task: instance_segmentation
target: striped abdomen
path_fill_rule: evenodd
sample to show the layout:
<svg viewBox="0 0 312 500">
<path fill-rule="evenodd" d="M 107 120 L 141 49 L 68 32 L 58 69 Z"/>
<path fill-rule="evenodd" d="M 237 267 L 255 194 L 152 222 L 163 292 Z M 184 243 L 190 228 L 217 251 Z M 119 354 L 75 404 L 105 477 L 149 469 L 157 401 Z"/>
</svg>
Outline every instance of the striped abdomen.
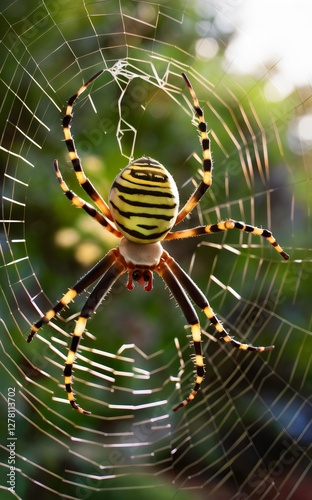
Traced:
<svg viewBox="0 0 312 500">
<path fill-rule="evenodd" d="M 179 198 L 177 187 L 171 175 L 160 163 L 148 157 L 143 157 L 134 161 L 124 168 L 115 179 L 112 185 L 109 197 L 109 207 L 117 228 L 128 240 L 138 243 L 145 244 L 156 242 L 163 239 L 173 226 L 178 212 Z"/>
</svg>

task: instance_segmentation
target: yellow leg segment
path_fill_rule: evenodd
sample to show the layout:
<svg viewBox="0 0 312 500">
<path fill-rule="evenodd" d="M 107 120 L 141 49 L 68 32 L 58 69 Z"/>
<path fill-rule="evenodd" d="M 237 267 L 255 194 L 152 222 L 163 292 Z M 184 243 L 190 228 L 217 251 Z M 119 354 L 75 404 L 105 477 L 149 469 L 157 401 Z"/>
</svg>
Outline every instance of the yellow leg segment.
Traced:
<svg viewBox="0 0 312 500">
<path fill-rule="evenodd" d="M 206 306 L 203 310 L 206 316 L 214 326 L 218 332 L 221 336 L 221 340 L 232 345 L 237 348 L 242 350 L 246 350 L 260 352 L 271 350 L 275 347 L 273 346 L 255 346 L 247 344 L 244 344 L 232 338 L 223 327 L 222 325 L 214 313 L 210 306 Z"/>
<path fill-rule="evenodd" d="M 201 332 L 199 323 L 195 323 L 197 324 L 191 325 L 191 331 L 194 344 L 195 352 L 195 359 L 196 373 L 197 373 L 193 390 L 190 393 L 177 407 L 175 407 L 173 411 L 175 412 L 190 403 L 195 397 L 199 390 L 205 374 L 204 366 L 204 362 L 201 349 Z"/>
<path fill-rule="evenodd" d="M 65 307 L 72 301 L 73 301 L 77 294 L 76 290 L 70 289 L 56 305 L 51 309 L 41 318 L 33 325 L 32 325 L 30 334 L 27 339 L 28 344 L 33 338 L 38 331 L 43 325 L 48 323 Z"/>
<path fill-rule="evenodd" d="M 90 412 L 83 409 L 76 403 L 73 391 L 72 390 L 72 371 L 73 365 L 80 341 L 82 335 L 86 328 L 87 318 L 79 317 L 76 323 L 76 326 L 73 335 L 71 345 L 68 352 L 65 364 L 64 375 L 64 381 L 68 399 L 72 407 L 79 412 L 90 416 Z"/>
<path fill-rule="evenodd" d="M 226 231 L 235 229 L 259 236 L 264 237 L 285 260 L 289 260 L 289 256 L 276 241 L 271 232 L 271 231 L 246 224 L 242 222 L 229 219 L 230 220 L 221 221 L 215 224 L 211 224 L 206 226 L 201 226 L 190 229 L 182 230 L 183 231 L 170 232 L 166 235 L 165 240 L 182 239 L 193 237 L 197 237 L 203 235 L 209 234 L 213 234 Z"/>
</svg>

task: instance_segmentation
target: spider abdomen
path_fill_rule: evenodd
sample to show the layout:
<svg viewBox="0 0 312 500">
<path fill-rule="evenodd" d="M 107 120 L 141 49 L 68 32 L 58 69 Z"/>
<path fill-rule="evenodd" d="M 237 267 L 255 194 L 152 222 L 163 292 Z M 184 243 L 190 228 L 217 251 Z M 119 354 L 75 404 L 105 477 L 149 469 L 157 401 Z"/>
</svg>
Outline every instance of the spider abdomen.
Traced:
<svg viewBox="0 0 312 500">
<path fill-rule="evenodd" d="M 170 173 L 159 162 L 148 157 L 143 157 L 132 162 L 117 175 L 112 185 L 109 197 L 109 207 L 117 228 L 128 240 L 142 244 L 148 244 L 161 241 L 172 228 L 175 222 L 179 205 L 179 196 L 176 184 Z"/>
</svg>

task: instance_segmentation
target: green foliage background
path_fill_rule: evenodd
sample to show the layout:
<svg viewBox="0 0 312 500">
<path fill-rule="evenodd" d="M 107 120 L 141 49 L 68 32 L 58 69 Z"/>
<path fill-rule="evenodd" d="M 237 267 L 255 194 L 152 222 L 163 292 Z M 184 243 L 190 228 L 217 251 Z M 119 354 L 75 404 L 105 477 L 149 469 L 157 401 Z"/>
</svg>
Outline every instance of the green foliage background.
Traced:
<svg viewBox="0 0 312 500">
<path fill-rule="evenodd" d="M 280 242 L 290 250 L 292 262 L 287 267 L 265 264 L 261 271 L 265 274 L 268 286 L 257 289 L 257 261 L 249 260 L 248 248 L 237 261 L 233 254 L 199 245 L 196 240 L 168 244 L 167 248 L 187 271 L 192 258 L 196 254 L 192 275 L 203 291 L 209 290 L 209 299 L 225 324 L 235 332 L 257 335 L 256 327 L 251 332 L 240 319 L 247 311 L 238 311 L 231 296 L 224 297 L 216 285 L 208 282 L 211 271 L 225 284 L 230 273 L 233 287 L 252 303 L 266 304 L 266 310 L 283 319 L 281 325 L 276 322 L 283 349 L 279 365 L 279 380 L 290 380 L 306 404 L 312 387 L 307 371 L 311 361 L 310 277 L 311 199 L 309 188 L 311 180 L 310 157 L 291 152 L 288 146 L 289 124 L 296 116 L 307 113 L 311 104 L 310 89 L 299 89 L 282 102 L 269 104 L 262 93 L 265 82 L 250 76 L 232 75 L 223 70 L 224 52 L 233 33 L 218 32 L 212 18 L 204 17 L 196 2 L 159 2 L 161 12 L 156 29 L 151 25 L 135 22 L 144 4 L 127 0 L 89 3 L 58 1 L 46 3 L 27 0 L 23 2 L 3 1 L 0 10 L 0 29 L 3 34 L 2 47 L 1 87 L 4 98 L 1 107 L 1 169 L 12 172 L 13 155 L 7 155 L 8 150 L 25 157 L 35 168 L 17 161 L 16 174 L 19 180 L 29 184 L 27 190 L 22 183 L 14 184 L 14 198 L 26 203 L 25 211 L 19 206 L 3 204 L 4 219 L 25 216 L 24 234 L 20 234 L 20 227 L 10 227 L 10 239 L 25 239 L 27 244 L 14 247 L 14 259 L 30 256 L 24 265 L 1 267 L 2 301 L 1 305 L 2 337 L 5 347 L 2 359 L 1 385 L 4 396 L 13 379 L 26 382 L 28 377 L 41 383 L 41 375 L 35 368 L 42 355 L 43 344 L 34 342 L 31 347 L 24 343 L 31 322 L 37 318 L 36 312 L 18 284 L 29 272 L 29 292 L 33 297 L 43 289 L 45 295 L 38 298 L 39 307 L 46 309 L 83 275 L 97 259 L 106 253 L 113 243 L 87 216 L 71 207 L 61 192 L 53 173 L 53 159 L 58 158 L 66 180 L 76 192 L 79 188 L 69 165 L 60 122 L 66 101 L 80 85 L 102 67 L 103 57 L 109 66 L 118 59 L 127 59 L 145 68 L 152 61 L 160 75 L 170 61 L 180 61 L 182 66 L 200 77 L 193 82 L 213 133 L 214 183 L 212 191 L 186 225 L 193 226 L 200 221 L 215 222 L 217 215 L 241 218 L 239 200 L 250 200 L 251 193 L 238 170 L 239 159 L 224 123 L 237 135 L 237 128 L 231 114 L 225 115 L 227 105 L 240 120 L 239 103 L 251 114 L 247 118 L 254 124 L 257 115 L 267 136 L 269 151 L 269 178 L 266 190 L 276 190 L 269 210 L 265 198 L 255 196 L 257 221 L 252 221 L 250 203 L 242 201 L 247 221 L 266 226 L 269 212 L 271 225 Z M 149 355 L 162 349 L 162 355 L 147 361 L 145 369 L 152 370 L 171 361 L 172 338 L 179 337 L 185 347 L 184 321 L 159 280 L 155 280 L 155 292 L 147 294 L 140 290 L 130 293 L 121 285 L 116 287 L 90 323 L 89 330 L 96 335 L 96 348 L 116 352 L 121 344 L 133 342 Z M 145 82 L 134 80 L 127 89 L 122 116 L 137 129 L 134 156 L 148 155 L 156 158 L 170 170 L 179 185 L 182 201 L 186 200 L 192 189 L 191 178 L 198 180 L 198 163 L 190 157 L 194 150 L 201 154 L 194 125 L 182 108 L 164 92 Z M 76 144 L 87 174 L 105 198 L 116 173 L 127 164 L 133 142 L 132 134 L 125 134 L 122 144 L 125 156 L 121 155 L 116 137 L 119 90 L 107 73 L 90 89 L 98 114 L 91 113 L 88 100 L 82 97 L 76 107 L 73 128 Z M 27 414 L 28 406 L 19 398 L 18 432 L 20 447 L 30 460 L 45 463 L 49 452 L 49 469 L 56 471 L 56 478 L 37 476 L 37 480 L 61 490 L 62 472 L 66 466 L 57 446 L 46 450 L 39 413 Z M 210 21 L 212 27 L 209 34 L 219 42 L 219 53 L 210 62 L 194 56 L 199 26 Z M 46 392 L 39 389 L 35 396 L 50 407 L 56 379 L 62 376 L 56 368 L 50 379 L 45 379 Z M 40 486 L 21 477 L 18 485 L 20 498 L 29 498 L 42 491 Z M 170 83 L 183 91 L 176 94 L 177 100 L 184 105 L 183 95 L 189 98 L 177 68 L 173 66 Z M 173 492 L 169 476 L 152 495 L 171 498 Z M 261 333 L 261 343 L 270 343 L 276 338 L 275 321 L 270 321 L 269 328 Z M 70 439 L 73 415 L 67 408 L 67 423 L 61 422 L 66 441 Z M 4 231 L 1 240 L 5 263 L 11 260 Z M 222 367 L 226 378 L 232 363 L 244 365 L 243 357 L 237 357 Z M 15 128 L 16 124 L 41 147 L 33 147 Z M 256 194 L 265 188 L 256 173 L 253 189 Z M 272 262 L 276 265 L 278 258 L 270 248 L 260 249 L 264 256 L 272 255 Z M 8 92 L 8 83 L 28 106 L 22 108 L 12 92 Z M 31 118 L 30 110 L 42 117 L 49 130 Z M 261 408 L 258 402 L 247 417 L 251 422 Z M 220 356 L 219 348 L 211 344 L 211 360 Z M 247 455 L 237 471 L 237 477 L 249 465 Z M 83 300 L 78 299 L 68 314 L 78 312 Z M 102 432 L 102 424 L 95 419 L 87 424 Z M 252 380 L 258 368 L 246 364 Z M 270 281 L 281 284 L 281 290 L 270 290 Z M 244 274 L 248 260 L 248 280 L 239 281 Z M 86 337 L 84 344 L 94 348 L 94 341 Z M 227 243 L 237 242 L 237 236 L 228 235 Z M 222 243 L 224 236 L 214 236 L 214 243 Z M 277 420 L 278 436 L 285 424 Z M 128 478 L 119 480 L 118 487 L 128 484 Z M 145 487 L 149 481 L 142 475 L 139 480 Z M 304 259 L 305 265 L 299 267 L 295 259 Z M 241 120 L 240 126 L 248 137 L 245 123 Z M 1 434 L 5 435 L 6 422 L 2 422 Z M 45 498 L 54 498 L 54 494 L 45 491 Z M 304 419 L 308 418 L 308 409 L 301 411 Z M 289 398 L 281 398 L 281 405 L 288 404 Z M 251 155 L 254 138 L 249 136 Z M 6 177 L 4 185 L 6 195 L 9 181 Z M 10 346 L 10 335 L 18 351 Z M 145 9 L 152 8 L 154 4 L 144 3 Z M 231 151 L 230 159 L 225 157 L 224 151 Z M 117 491 L 108 498 L 119 498 Z M 293 376 L 289 374 L 289 366 L 293 367 Z M 222 115 L 221 122 L 213 118 Z M 299 358 L 294 364 L 294 352 Z M 264 404 L 265 413 L 269 398 Z"/>
</svg>

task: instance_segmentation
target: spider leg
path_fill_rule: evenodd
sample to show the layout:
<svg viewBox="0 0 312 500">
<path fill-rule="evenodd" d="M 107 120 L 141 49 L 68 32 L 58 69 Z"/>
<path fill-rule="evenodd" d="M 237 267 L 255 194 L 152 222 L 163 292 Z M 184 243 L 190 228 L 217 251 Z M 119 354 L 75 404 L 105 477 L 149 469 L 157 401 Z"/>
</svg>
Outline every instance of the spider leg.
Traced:
<svg viewBox="0 0 312 500">
<path fill-rule="evenodd" d="M 264 237 L 286 261 L 289 259 L 289 255 L 287 254 L 277 242 L 270 231 L 268 230 L 245 224 L 245 223 L 230 219 L 225 221 L 221 221 L 218 223 L 205 226 L 201 226 L 190 229 L 168 233 L 164 240 L 182 239 L 185 238 L 194 237 L 207 234 L 213 234 L 219 232 L 236 229 L 260 236 Z"/>
<path fill-rule="evenodd" d="M 100 280 L 91 293 L 82 309 L 80 314 L 77 320 L 72 339 L 65 363 L 64 376 L 65 386 L 69 402 L 73 408 L 81 413 L 89 415 L 90 412 L 82 409 L 76 402 L 71 386 L 72 372 L 73 365 L 82 335 L 85 330 L 87 321 L 95 311 L 112 286 L 121 275 L 126 272 L 126 268 L 122 262 L 118 260 L 116 260 Z"/>
<path fill-rule="evenodd" d="M 247 344 L 243 344 L 229 336 L 228 332 L 223 327 L 221 323 L 215 315 L 206 297 L 195 283 L 173 258 L 164 252 L 162 256 L 166 259 L 166 263 L 176 278 L 181 284 L 195 304 L 202 310 L 221 336 L 221 339 L 226 342 L 231 343 L 234 347 L 245 350 L 261 352 L 274 349 L 274 346 L 261 346 L 259 347 Z"/>
<path fill-rule="evenodd" d="M 79 157 L 75 145 L 70 129 L 73 116 L 73 107 L 76 100 L 86 89 L 92 82 L 102 74 L 104 70 L 101 70 L 83 85 L 80 88 L 69 100 L 66 109 L 66 113 L 63 119 L 63 129 L 65 141 L 74 170 L 78 181 L 81 186 L 94 202 L 101 211 L 109 220 L 113 220 L 108 206 L 101 196 L 97 191 L 85 174 Z"/>
<path fill-rule="evenodd" d="M 200 344 L 200 331 L 198 323 L 194 323 L 195 319 L 190 313 L 191 309 L 183 308 L 183 300 L 185 300 L 182 295 L 181 290 L 183 288 L 198 307 L 203 311 L 206 316 L 214 326 L 223 341 L 231 344 L 238 349 L 259 352 L 272 350 L 275 346 L 261 346 L 257 347 L 252 345 L 242 343 L 232 338 L 224 328 L 221 323 L 215 315 L 205 296 L 194 282 L 167 252 L 163 252 L 162 258 L 164 261 L 160 270 L 156 269 L 163 278 L 171 290 L 182 309 L 187 319 L 192 326 L 192 332 L 196 353 L 197 378 L 194 389 L 190 394 L 174 411 L 176 411 L 190 402 L 198 391 L 200 384 L 203 378 L 203 367 Z M 171 270 L 171 274 L 168 273 L 167 269 Z M 175 277 L 172 280 L 171 276 Z"/>
<path fill-rule="evenodd" d="M 198 317 L 194 308 L 179 282 L 178 280 L 166 262 L 162 260 L 160 264 L 155 270 L 162 278 L 172 293 L 181 309 L 189 325 L 191 325 L 191 332 L 193 340 L 195 352 L 196 380 L 193 389 L 190 393 L 173 411 L 175 412 L 193 400 L 199 390 L 205 374 L 204 363 L 201 346 L 201 331 Z M 165 251 L 163 255 L 167 256 L 168 255 Z"/>
<path fill-rule="evenodd" d="M 82 292 L 103 275 L 112 265 L 116 259 L 115 250 L 113 249 L 107 253 L 105 257 L 101 260 L 83 277 L 71 288 L 67 291 L 60 301 L 58 302 L 43 316 L 31 327 L 31 332 L 27 338 L 27 342 L 31 342 L 34 336 L 43 325 L 48 323 L 66 306 L 79 294 Z"/>
<path fill-rule="evenodd" d="M 72 191 L 68 187 L 66 183 L 63 179 L 62 175 L 59 169 L 58 162 L 56 159 L 54 162 L 55 171 L 61 188 L 64 192 L 66 196 L 77 208 L 81 208 L 89 215 L 110 232 L 121 239 L 122 234 L 116 229 L 112 223 L 108 220 L 90 204 L 86 202 Z"/>
<path fill-rule="evenodd" d="M 202 147 L 203 159 L 203 169 L 204 173 L 202 181 L 199 184 L 197 188 L 178 214 L 176 220 L 175 225 L 180 223 L 194 208 L 198 204 L 200 200 L 212 183 L 212 162 L 209 137 L 203 111 L 199 104 L 199 102 L 195 92 L 191 84 L 186 75 L 183 72 L 182 75 L 189 90 L 194 103 L 194 108 L 199 120 L 198 129 L 200 134 Z"/>
</svg>

